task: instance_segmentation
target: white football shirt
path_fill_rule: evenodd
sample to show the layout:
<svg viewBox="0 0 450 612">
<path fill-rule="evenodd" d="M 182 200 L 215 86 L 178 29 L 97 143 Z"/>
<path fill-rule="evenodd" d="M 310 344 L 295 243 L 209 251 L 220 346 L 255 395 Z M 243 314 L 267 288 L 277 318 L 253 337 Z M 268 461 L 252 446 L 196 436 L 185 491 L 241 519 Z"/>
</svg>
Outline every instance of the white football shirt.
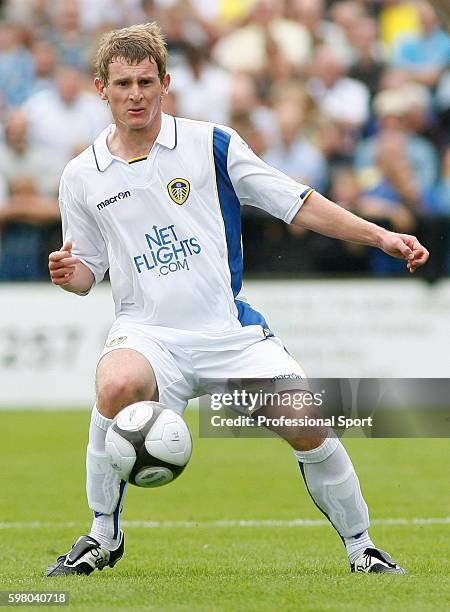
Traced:
<svg viewBox="0 0 450 612">
<path fill-rule="evenodd" d="M 107 146 L 107 137 L 116 126 L 112 125 L 103 131 L 94 143 L 66 166 L 60 185 L 60 202 L 64 240 L 73 240 L 73 252 L 93 273 L 98 284 L 109 267 L 111 285 L 117 318 L 150 325 L 157 329 L 205 333 L 213 336 L 231 334 L 249 325 L 256 334 L 272 335 L 263 316 L 248 304 L 242 290 L 243 269 L 240 208 L 243 203 L 256 206 L 289 223 L 312 191 L 308 186 L 300 184 L 267 165 L 255 155 L 233 130 L 212 124 L 163 115 L 161 130 L 147 159 L 131 164 L 111 154 Z"/>
</svg>

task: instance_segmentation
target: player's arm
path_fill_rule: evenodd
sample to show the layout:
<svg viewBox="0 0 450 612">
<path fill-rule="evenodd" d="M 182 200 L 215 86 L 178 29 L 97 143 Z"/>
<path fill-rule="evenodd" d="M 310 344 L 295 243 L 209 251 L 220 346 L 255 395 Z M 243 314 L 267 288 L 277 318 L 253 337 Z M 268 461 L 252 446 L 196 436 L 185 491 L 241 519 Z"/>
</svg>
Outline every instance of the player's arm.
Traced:
<svg viewBox="0 0 450 612">
<path fill-rule="evenodd" d="M 86 294 L 91 288 L 94 283 L 94 276 L 91 270 L 76 257 L 72 255 L 72 245 L 71 241 L 66 241 L 60 250 L 50 253 L 49 258 L 49 270 L 52 283 L 63 288 L 67 291 L 79 294 Z"/>
<path fill-rule="evenodd" d="M 326 236 L 378 248 L 390 255 L 407 261 L 407 268 L 412 272 L 427 262 L 429 255 L 427 249 L 420 244 L 416 237 L 410 235 L 391 232 L 373 223 L 366 221 L 334 203 L 318 193 L 314 191 L 304 203 L 293 219 L 291 224 L 309 229 Z"/>
<path fill-rule="evenodd" d="M 317 193 L 306 185 L 302 185 L 266 164 L 249 149 L 236 132 L 229 130 L 231 135 L 226 168 L 240 203 L 255 206 L 284 221 L 316 232 L 327 236 L 379 248 L 392 256 L 406 260 L 408 269 L 413 272 L 428 261 L 429 253 L 414 236 L 390 232 L 353 214 Z"/>
<path fill-rule="evenodd" d="M 85 186 L 79 179 L 80 172 L 75 159 L 67 165 L 60 182 L 59 201 L 62 225 L 63 245 L 59 251 L 52 252 L 49 256 L 49 269 L 52 283 L 70 292 L 84 295 L 88 293 L 93 285 L 100 282 L 109 266 L 109 262 L 106 243 L 95 219 L 89 212 L 85 199 Z"/>
</svg>

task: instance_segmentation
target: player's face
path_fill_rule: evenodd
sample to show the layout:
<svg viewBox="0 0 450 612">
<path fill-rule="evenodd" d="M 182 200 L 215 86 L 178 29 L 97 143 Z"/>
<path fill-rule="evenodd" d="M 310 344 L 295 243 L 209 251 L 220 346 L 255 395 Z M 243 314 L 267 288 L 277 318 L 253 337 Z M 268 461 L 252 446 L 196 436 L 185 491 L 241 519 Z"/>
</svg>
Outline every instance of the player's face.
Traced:
<svg viewBox="0 0 450 612">
<path fill-rule="evenodd" d="M 162 83 L 159 78 L 157 64 L 151 59 L 147 59 L 137 64 L 129 64 L 124 60 L 118 60 L 109 65 L 109 82 L 106 87 L 96 78 L 96 86 L 102 98 L 108 100 L 115 122 L 133 130 L 138 130 L 150 127 L 154 121 L 158 119 L 161 112 L 162 97 L 167 93 L 171 77 L 167 74 Z"/>
</svg>

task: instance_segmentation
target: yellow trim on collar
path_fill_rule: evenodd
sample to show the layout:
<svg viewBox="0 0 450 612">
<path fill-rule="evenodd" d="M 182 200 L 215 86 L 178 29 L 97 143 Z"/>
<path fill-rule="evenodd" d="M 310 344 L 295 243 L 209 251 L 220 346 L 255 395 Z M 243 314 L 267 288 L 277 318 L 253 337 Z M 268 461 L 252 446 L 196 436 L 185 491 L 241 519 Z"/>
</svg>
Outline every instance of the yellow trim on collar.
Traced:
<svg viewBox="0 0 450 612">
<path fill-rule="evenodd" d="M 129 164 L 139 161 L 147 159 L 148 155 L 143 155 L 145 156 L 141 156 L 134 158 L 133 158 L 129 160 L 128 161 Z"/>
</svg>

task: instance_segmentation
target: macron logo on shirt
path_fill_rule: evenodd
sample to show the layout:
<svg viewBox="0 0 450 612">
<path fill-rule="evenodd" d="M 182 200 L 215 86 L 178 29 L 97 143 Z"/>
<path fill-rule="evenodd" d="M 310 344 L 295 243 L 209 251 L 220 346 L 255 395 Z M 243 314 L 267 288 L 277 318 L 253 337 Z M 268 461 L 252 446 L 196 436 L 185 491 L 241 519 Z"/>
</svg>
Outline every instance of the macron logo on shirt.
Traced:
<svg viewBox="0 0 450 612">
<path fill-rule="evenodd" d="M 130 197 L 131 193 L 128 190 L 124 192 L 120 192 L 114 196 L 107 198 L 103 201 L 97 204 L 97 210 L 101 210 L 113 203 L 114 203 L 118 200 L 124 199 L 125 198 Z"/>
</svg>

